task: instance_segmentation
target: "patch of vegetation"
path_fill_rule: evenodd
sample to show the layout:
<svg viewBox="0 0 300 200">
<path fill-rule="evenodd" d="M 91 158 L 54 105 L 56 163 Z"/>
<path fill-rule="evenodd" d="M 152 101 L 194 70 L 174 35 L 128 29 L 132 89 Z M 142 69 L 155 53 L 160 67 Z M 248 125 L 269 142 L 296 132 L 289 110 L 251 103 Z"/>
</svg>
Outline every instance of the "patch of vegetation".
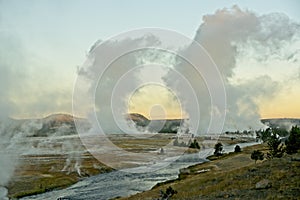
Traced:
<svg viewBox="0 0 300 200">
<path fill-rule="evenodd" d="M 257 161 L 258 160 L 263 160 L 264 158 L 264 153 L 259 150 L 254 150 L 251 154 L 251 159 L 255 160 L 255 164 Z"/>
<path fill-rule="evenodd" d="M 177 191 L 175 190 L 170 186 L 166 189 L 165 193 L 163 190 L 160 190 L 160 197 L 156 200 L 168 200 L 175 194 L 177 194 Z"/>
<path fill-rule="evenodd" d="M 53 155 L 49 156 L 50 159 L 46 161 L 41 161 L 39 156 L 30 156 L 24 157 L 22 168 L 16 170 L 15 174 L 13 179 L 8 186 L 9 196 L 11 198 L 18 198 L 26 196 L 38 194 L 50 191 L 52 190 L 65 188 L 79 181 L 83 178 L 102 173 L 110 172 L 114 169 L 108 167 L 101 163 L 88 153 L 82 160 L 81 172 L 81 176 L 75 172 L 68 173 L 60 171 L 64 166 L 65 157 L 61 155 Z"/>
<path fill-rule="evenodd" d="M 263 141 L 264 143 L 267 142 L 267 141 L 272 134 L 272 129 L 270 128 L 268 128 L 265 130 L 256 131 L 257 139 Z"/>
<path fill-rule="evenodd" d="M 300 162 L 297 160 L 293 161 L 290 156 L 284 155 L 280 158 L 268 160 L 255 164 L 250 158 L 251 152 L 257 150 L 264 152 L 268 150 L 267 144 L 262 144 L 249 147 L 245 147 L 241 153 L 235 153 L 229 154 L 226 158 L 200 164 L 196 165 L 188 169 L 191 173 L 169 183 L 163 184 L 151 190 L 128 197 L 123 199 L 137 200 L 140 199 L 157 199 L 160 190 L 164 190 L 170 186 L 178 192 L 172 196 L 172 199 L 199 199 L 203 200 L 218 199 L 296 199 L 300 194 L 299 180 L 300 172 Z M 257 183 L 262 182 L 262 180 L 266 180 L 269 186 L 258 190 L 257 187 Z M 209 169 L 209 171 L 202 173 L 196 173 L 205 169 Z M 300 157 L 299 152 L 293 156 Z"/>
<path fill-rule="evenodd" d="M 209 161 L 217 160 L 221 160 L 233 155 L 234 154 L 236 154 L 234 152 L 231 152 L 227 153 L 223 153 L 220 155 L 211 155 L 206 157 L 206 159 L 211 160 Z"/>
<path fill-rule="evenodd" d="M 159 148 L 163 147 L 170 143 L 172 140 L 171 138 L 173 134 L 157 134 L 147 138 L 136 138 L 131 136 L 123 135 L 118 135 L 117 137 L 114 135 L 109 136 L 110 141 L 112 142 L 119 147 L 124 149 L 127 151 L 138 153 L 143 152 L 155 151 Z"/>
<path fill-rule="evenodd" d="M 294 128 L 293 126 L 290 132 L 289 138 L 287 139 L 285 143 L 286 147 L 286 151 L 288 154 L 292 154 L 297 152 L 300 148 L 300 128 L 296 126 Z"/>
<path fill-rule="evenodd" d="M 222 154 L 223 148 L 223 144 L 219 142 L 216 144 L 215 143 L 214 150 L 215 148 L 214 155 L 218 156 L 221 156 Z"/>
<path fill-rule="evenodd" d="M 288 154 L 298 153 L 297 152 L 300 148 L 300 129 L 296 126 L 294 126 L 289 133 L 289 136 L 285 142 L 285 146 L 280 137 L 280 136 L 284 135 L 285 137 L 286 133 L 280 129 L 276 128 L 273 129 L 269 128 L 264 131 L 259 131 L 261 132 L 257 133 L 257 137 L 261 139 L 265 144 L 266 142 L 269 148 L 269 152 L 267 152 L 267 158 L 271 159 L 274 158 L 279 158 L 283 156 L 285 152 Z"/>
<path fill-rule="evenodd" d="M 267 157 L 270 158 L 279 158 L 283 156 L 284 150 L 285 150 L 283 145 L 278 135 L 274 133 L 270 135 L 267 141 L 267 143 L 269 148 L 269 152 L 267 153 Z"/>
<path fill-rule="evenodd" d="M 64 177 L 62 174 L 60 177 L 44 178 L 39 179 L 35 182 L 31 183 L 28 183 L 28 190 L 22 190 L 15 193 L 12 197 L 17 198 L 23 197 L 26 196 L 34 195 L 42 193 L 51 191 L 55 189 L 62 189 L 67 187 L 77 182 L 77 178 L 73 177 Z M 13 186 L 16 187 L 17 187 L 17 185 Z M 20 187 L 22 186 L 20 185 L 19 185 Z"/>
<path fill-rule="evenodd" d="M 200 146 L 197 140 L 198 139 L 194 139 L 192 142 L 191 138 L 188 142 L 189 143 L 185 143 L 184 141 L 179 142 L 178 138 L 176 138 L 173 142 L 173 146 L 186 147 L 193 149 L 198 149 L 199 151 L 200 147 Z"/>
<path fill-rule="evenodd" d="M 236 145 L 234 149 L 234 152 L 237 153 L 241 152 L 241 147 L 238 145 Z"/>
<path fill-rule="evenodd" d="M 193 142 L 189 142 L 191 143 L 189 146 L 189 148 L 201 149 L 200 148 L 199 144 L 195 138 Z"/>
</svg>

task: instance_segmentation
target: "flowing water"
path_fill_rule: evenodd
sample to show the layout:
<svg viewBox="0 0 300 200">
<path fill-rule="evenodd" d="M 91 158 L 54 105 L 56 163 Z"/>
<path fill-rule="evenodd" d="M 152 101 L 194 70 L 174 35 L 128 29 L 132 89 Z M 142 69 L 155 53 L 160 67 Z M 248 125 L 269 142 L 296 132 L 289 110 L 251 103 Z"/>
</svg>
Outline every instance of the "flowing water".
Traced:
<svg viewBox="0 0 300 200">
<path fill-rule="evenodd" d="M 155 185 L 158 183 L 177 178 L 180 169 L 188 166 L 207 161 L 202 157 L 214 151 L 211 149 L 207 149 L 194 154 L 185 154 L 181 156 L 166 159 L 160 163 L 156 163 L 155 165 L 132 168 L 127 170 L 127 172 L 121 171 L 115 171 L 87 178 L 75 184 L 68 188 L 49 192 L 37 195 L 22 198 L 22 199 L 39 200 L 55 200 L 60 198 L 62 200 L 87 200 L 85 199 L 93 200 L 93 199 L 97 200 L 108 199 L 120 196 L 127 196 L 151 189 Z M 235 145 L 223 147 L 226 152 L 233 151 Z M 257 143 L 244 143 L 239 145 L 243 147 L 252 145 Z M 154 172 L 153 168 L 159 169 Z"/>
</svg>

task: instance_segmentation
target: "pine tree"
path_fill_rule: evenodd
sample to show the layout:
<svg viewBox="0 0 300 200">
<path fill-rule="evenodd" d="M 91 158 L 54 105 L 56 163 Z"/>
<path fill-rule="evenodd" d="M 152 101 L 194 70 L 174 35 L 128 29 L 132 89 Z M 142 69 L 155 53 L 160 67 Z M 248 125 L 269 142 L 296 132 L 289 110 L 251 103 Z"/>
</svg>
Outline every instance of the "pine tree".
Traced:
<svg viewBox="0 0 300 200">
<path fill-rule="evenodd" d="M 290 132 L 290 135 L 285 143 L 286 145 L 286 151 L 288 154 L 292 154 L 297 152 L 300 148 L 300 128 L 296 126 L 292 127 L 292 128 Z"/>
</svg>

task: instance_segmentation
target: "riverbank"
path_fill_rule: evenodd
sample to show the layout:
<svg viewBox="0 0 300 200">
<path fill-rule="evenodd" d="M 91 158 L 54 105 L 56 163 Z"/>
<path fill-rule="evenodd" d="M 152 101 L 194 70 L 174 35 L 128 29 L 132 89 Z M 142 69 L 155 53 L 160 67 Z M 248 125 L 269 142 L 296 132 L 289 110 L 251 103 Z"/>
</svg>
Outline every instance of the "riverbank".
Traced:
<svg viewBox="0 0 300 200">
<path fill-rule="evenodd" d="M 27 138 L 27 143 L 36 143 L 37 139 L 41 143 L 46 143 L 48 144 L 39 148 L 33 148 L 33 152 L 25 153 L 18 158 L 19 160 L 16 169 L 12 178 L 7 186 L 9 198 L 13 199 L 48 192 L 54 190 L 66 188 L 76 183 L 89 177 L 113 171 L 114 169 L 102 163 L 90 154 L 81 143 L 80 138 L 75 136 L 70 136 L 68 137 L 63 137 L 51 138 L 51 142 L 50 144 L 47 137 L 31 138 Z M 159 134 L 149 139 L 138 139 L 121 135 L 111 135 L 110 140 L 114 142 L 119 147 L 128 151 L 137 152 L 141 152 L 159 150 L 160 147 L 170 142 L 172 134 Z M 120 163 L 120 167 L 123 168 L 138 167 L 139 163 L 130 162 L 126 163 Z M 61 151 L 62 141 L 66 141 L 74 145 L 69 145 L 66 152 Z M 109 155 L 106 156 L 111 156 L 111 160 L 115 159 L 118 157 Z M 153 152 L 153 156 L 158 153 Z M 52 146 L 52 148 L 49 147 L 46 145 Z"/>
<path fill-rule="evenodd" d="M 19 167 L 16 171 L 14 176 L 8 188 L 10 198 L 18 198 L 35 194 L 37 194 L 68 187 L 76 183 L 81 180 L 84 180 L 88 177 L 113 171 L 113 169 L 105 165 L 100 162 L 87 152 L 85 152 L 80 157 L 80 175 L 75 168 L 77 162 L 74 158 L 67 171 L 62 170 L 65 166 L 68 159 L 66 155 L 54 155 L 50 154 L 46 155 L 32 155 L 22 156 L 22 160 Z M 120 147 L 126 150 L 134 152 L 151 152 L 155 157 L 160 148 L 172 141 L 173 134 L 159 134 L 154 137 L 146 139 L 131 138 L 123 136 L 112 136 L 111 140 Z M 169 149 L 173 152 L 167 152 L 175 155 L 181 152 L 192 153 L 198 152 L 196 151 L 198 150 L 174 146 Z M 240 139 L 233 139 L 226 137 L 221 137 L 220 140 L 224 145 L 231 145 L 235 143 L 248 142 L 244 138 Z M 208 141 L 205 144 L 201 142 L 204 138 L 197 138 L 200 144 L 202 149 L 211 148 L 215 142 L 214 140 Z M 140 163 L 121 163 L 122 168 L 138 167 Z M 168 156 L 167 154 L 160 156 Z"/>
<path fill-rule="evenodd" d="M 300 195 L 300 187 L 299 183 L 300 171 L 300 163 L 298 159 L 294 159 L 300 157 L 299 153 L 293 156 L 285 155 L 283 157 L 270 160 L 259 161 L 255 164 L 250 157 L 252 151 L 255 150 L 267 151 L 267 145 L 261 144 L 243 148 L 241 153 L 231 153 L 219 159 L 204 163 L 191 166 L 182 170 L 177 179 L 163 183 L 159 183 L 150 190 L 128 197 L 118 198 L 124 200 L 151 199 L 161 199 L 162 191 L 166 192 L 167 188 L 171 187 L 175 192 L 171 199 L 297 199 Z M 261 187 L 256 184 L 268 183 Z"/>
<path fill-rule="evenodd" d="M 103 173 L 111 172 L 113 169 L 103 164 L 97 160 L 89 153 L 82 154 L 81 162 L 80 175 L 74 167 L 74 163 L 71 163 L 70 168 L 63 170 L 66 164 L 66 159 L 67 159 L 65 155 L 40 155 L 22 156 L 21 161 L 22 167 L 18 168 L 15 172 L 15 174 L 8 187 L 9 194 L 8 192 L 9 197 L 13 199 L 31 195 L 38 194 L 50 191 L 56 189 L 62 189 L 74 184 L 83 179 L 92 176 Z"/>
</svg>

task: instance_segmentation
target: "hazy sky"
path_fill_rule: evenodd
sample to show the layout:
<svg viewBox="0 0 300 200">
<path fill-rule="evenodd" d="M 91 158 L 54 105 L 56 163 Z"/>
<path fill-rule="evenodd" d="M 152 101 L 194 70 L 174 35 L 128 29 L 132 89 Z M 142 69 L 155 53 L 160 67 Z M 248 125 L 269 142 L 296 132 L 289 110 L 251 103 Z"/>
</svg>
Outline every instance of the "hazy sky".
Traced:
<svg viewBox="0 0 300 200">
<path fill-rule="evenodd" d="M 72 91 L 77 69 L 85 60 L 88 50 L 98 40 L 104 40 L 121 32 L 144 27 L 157 27 L 175 30 L 189 37 L 193 38 L 202 21 L 203 15 L 212 14 L 218 9 L 227 8 L 237 5 L 242 9 L 248 9 L 259 15 L 267 14 L 273 12 L 280 12 L 285 14 L 293 21 L 300 23 L 300 2 L 296 0 L 242 1 L 223 1 L 219 0 L 211 1 L 160 1 L 156 0 L 148 1 L 110 1 L 88 0 L 0 0 L 0 50 L 0 64 L 1 90 L 8 90 L 0 93 L 2 97 L 1 103 L 9 100 L 13 108 L 7 111 L 11 116 L 20 117 L 38 117 L 47 115 L 54 112 L 66 112 L 71 113 Z M 286 86 L 288 90 L 284 90 L 274 98 L 258 101 L 261 117 L 300 117 L 300 90 L 299 81 L 300 77 L 299 62 L 289 63 L 277 60 L 264 63 L 265 68 L 260 73 L 271 73 L 272 78 L 276 80 L 286 80 L 290 82 Z M 241 80 L 254 76 L 259 72 L 255 66 L 262 64 L 242 56 L 238 61 L 240 65 L 252 67 L 237 68 L 235 71 L 236 75 L 232 81 L 237 83 Z M 299 49 L 299 44 L 292 48 Z M 285 66 L 284 73 L 282 73 L 283 64 Z"/>
</svg>

